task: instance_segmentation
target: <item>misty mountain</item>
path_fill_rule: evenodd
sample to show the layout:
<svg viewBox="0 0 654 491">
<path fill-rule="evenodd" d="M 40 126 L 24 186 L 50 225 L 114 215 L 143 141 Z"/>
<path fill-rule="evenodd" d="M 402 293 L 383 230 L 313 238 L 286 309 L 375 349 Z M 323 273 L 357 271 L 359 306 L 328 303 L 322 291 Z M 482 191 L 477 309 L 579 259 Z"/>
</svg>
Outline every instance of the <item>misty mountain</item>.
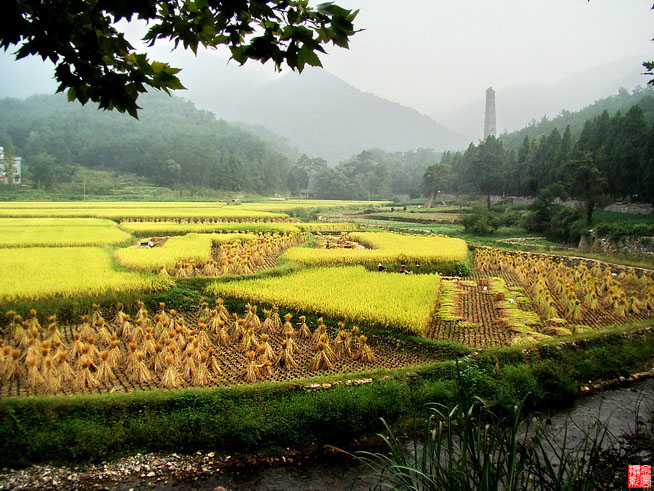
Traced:
<svg viewBox="0 0 654 491">
<path fill-rule="evenodd" d="M 333 75 L 321 69 L 307 69 L 301 74 L 289 73 L 261 87 L 257 90 L 235 102 L 229 111 L 222 95 L 217 95 L 215 103 L 208 102 L 208 96 L 189 87 L 188 97 L 201 107 L 215 111 L 218 117 L 262 125 L 285 138 L 304 153 L 334 161 L 346 158 L 367 148 L 378 148 L 389 151 L 397 151 L 426 147 L 440 150 L 461 148 L 469 143 L 465 138 L 415 110 L 359 90 Z"/>
<path fill-rule="evenodd" d="M 620 87 L 631 89 L 639 85 L 644 85 L 648 79 L 642 75 L 641 57 L 630 57 L 577 73 L 548 85 L 523 85 L 499 89 L 495 86 L 496 92 L 497 132 L 518 130 L 534 120 L 539 121 L 546 115 L 550 118 L 557 116 L 562 110 L 577 111 L 598 99 L 617 92 Z M 436 109 L 434 113 L 443 124 L 475 141 L 479 140 L 483 134 L 483 127 L 485 102 L 483 92 L 479 99 L 445 114 L 439 114 Z"/>
<path fill-rule="evenodd" d="M 156 48 L 149 51 L 149 57 L 183 68 L 180 77 L 187 90 L 175 94 L 190 99 L 196 106 L 214 112 L 217 118 L 263 127 L 269 131 L 255 130 L 262 138 L 279 144 L 278 134 L 298 151 L 291 151 L 287 148 L 278 148 L 291 156 L 301 152 L 336 162 L 368 148 L 378 148 L 388 151 L 404 151 L 423 147 L 441 150 L 462 148 L 469 144 L 468 140 L 415 110 L 362 91 L 321 69 L 307 68 L 301 75 L 291 72 L 277 79 L 270 73 L 255 70 L 248 65 L 242 66 L 205 52 L 198 52 L 197 57 L 191 51 Z M 34 57 L 16 62 L 10 54 L 0 54 L 0 83 L 0 97 L 23 98 L 35 93 L 53 93 L 56 89 L 52 65 Z"/>
</svg>

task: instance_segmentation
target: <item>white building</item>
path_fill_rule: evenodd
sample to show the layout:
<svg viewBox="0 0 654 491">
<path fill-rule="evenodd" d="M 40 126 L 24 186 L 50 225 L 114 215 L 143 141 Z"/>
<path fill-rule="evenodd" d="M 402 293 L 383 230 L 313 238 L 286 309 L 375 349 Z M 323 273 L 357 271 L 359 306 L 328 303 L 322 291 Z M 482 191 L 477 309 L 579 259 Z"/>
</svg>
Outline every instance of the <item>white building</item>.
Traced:
<svg viewBox="0 0 654 491">
<path fill-rule="evenodd" d="M 5 159 L 4 148 L 0 145 L 0 182 L 5 184 L 10 183 L 21 184 L 22 180 L 22 157 L 14 157 L 13 161 L 13 165 L 14 171 L 13 182 L 10 176 L 6 175 L 6 164 Z"/>
<path fill-rule="evenodd" d="M 14 157 L 14 182 L 17 184 L 21 184 L 22 180 L 22 157 Z"/>
</svg>

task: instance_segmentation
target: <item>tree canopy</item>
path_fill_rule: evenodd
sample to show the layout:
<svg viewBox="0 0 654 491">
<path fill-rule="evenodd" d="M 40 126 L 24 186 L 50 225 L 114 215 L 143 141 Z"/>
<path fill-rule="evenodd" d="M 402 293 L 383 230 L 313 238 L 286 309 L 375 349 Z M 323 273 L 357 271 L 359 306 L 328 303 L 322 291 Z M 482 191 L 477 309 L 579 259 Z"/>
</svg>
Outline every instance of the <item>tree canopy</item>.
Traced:
<svg viewBox="0 0 654 491">
<path fill-rule="evenodd" d="M 353 23 L 358 11 L 344 9 L 330 2 L 311 7 L 306 0 L 151 0 L 129 1 L 119 0 L 22 0 L 7 3 L 0 18 L 0 47 L 6 50 L 16 45 L 16 59 L 36 55 L 55 63 L 55 78 L 59 83 L 58 92 L 67 91 L 69 100 L 78 100 L 83 104 L 91 100 L 104 109 L 115 109 L 137 117 L 139 95 L 152 87 L 167 92 L 184 88 L 177 75 L 180 70 L 165 63 L 151 60 L 143 53 L 138 53 L 116 26 L 118 22 L 136 19 L 147 22 L 148 30 L 143 39 L 152 47 L 157 41 L 167 40 L 196 52 L 199 46 L 213 48 L 223 45 L 229 47 L 233 59 L 241 64 L 253 59 L 264 63 L 270 60 L 278 70 L 285 64 L 294 70 L 302 71 L 305 65 L 322 66 L 318 55 L 325 52 L 323 46 L 330 43 L 347 48 L 350 37 L 356 32 Z"/>
<path fill-rule="evenodd" d="M 67 174 L 56 174 L 69 164 L 84 166 L 93 169 L 143 176 L 155 184 L 175 189 L 201 187 L 231 191 L 244 191 L 268 194 L 285 191 L 286 175 L 291 162 L 283 152 L 254 135 L 217 118 L 211 113 L 196 109 L 193 104 L 177 96 L 169 97 L 160 93 L 147 93 L 141 99 L 140 120 L 125 117 L 115 112 L 102 112 L 93 108 L 67 103 L 62 95 L 33 96 L 24 101 L 0 99 L 0 147 L 10 141 L 14 143 L 18 154 L 23 157 L 32 183 L 38 188 L 51 188 L 53 184 L 66 181 Z M 33 158 L 45 152 L 55 161 L 40 159 L 36 165 Z"/>
<path fill-rule="evenodd" d="M 476 145 L 471 143 L 465 152 L 445 152 L 440 163 L 452 165 L 453 178 L 447 190 L 458 193 L 476 192 L 487 196 L 492 195 L 535 196 L 542 190 L 558 183 L 574 196 L 580 193 L 571 189 L 570 177 L 575 176 L 578 168 L 589 159 L 597 170 L 606 188 L 596 194 L 606 193 L 613 199 L 626 199 L 637 201 L 654 202 L 654 192 L 650 179 L 654 174 L 654 97 L 643 97 L 640 103 L 626 108 L 625 112 L 618 110 L 612 116 L 607 109 L 595 117 L 587 119 L 577 132 L 567 125 L 562 132 L 556 126 L 548 133 L 543 133 L 532 136 L 521 131 L 499 139 L 489 138 Z M 581 200 L 592 204 L 591 209 L 597 205 L 597 200 L 586 201 L 582 196 Z M 523 135 L 521 142 L 514 137 L 519 134 Z"/>
<path fill-rule="evenodd" d="M 436 194 L 444 189 L 448 186 L 452 178 L 452 168 L 449 164 L 437 163 L 427 167 L 423 176 L 423 193 L 428 196 L 427 202 L 425 204 L 425 208 L 430 208 Z"/>
</svg>

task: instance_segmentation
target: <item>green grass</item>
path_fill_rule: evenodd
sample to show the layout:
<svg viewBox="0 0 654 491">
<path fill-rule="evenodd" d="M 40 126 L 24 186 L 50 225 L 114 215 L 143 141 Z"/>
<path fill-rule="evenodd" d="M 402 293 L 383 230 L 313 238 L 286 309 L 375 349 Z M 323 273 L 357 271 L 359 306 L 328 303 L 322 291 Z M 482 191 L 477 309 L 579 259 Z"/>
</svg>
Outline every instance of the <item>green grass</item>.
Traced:
<svg viewBox="0 0 654 491">
<path fill-rule="evenodd" d="M 135 175 L 91 169 L 83 166 L 75 166 L 75 174 L 71 183 L 56 183 L 52 190 L 39 190 L 26 187 L 0 186 L 0 201 L 34 201 L 38 200 L 53 201 L 66 201 L 73 200 L 77 201 L 94 200 L 119 201 L 161 201 L 202 200 L 225 198 L 228 193 L 207 188 L 176 190 L 155 185 L 146 178 Z"/>
<path fill-rule="evenodd" d="M 392 213 L 374 213 L 366 215 L 372 219 L 389 220 L 394 221 L 419 222 L 430 221 L 433 223 L 455 223 L 459 217 L 456 213 L 446 213 L 424 212 L 419 213 L 401 212 L 394 212 Z"/>
<path fill-rule="evenodd" d="M 654 224 L 654 214 L 637 214 L 616 212 L 601 210 L 593 212 L 593 226 L 602 223 L 614 223 L 624 225 L 629 225 L 642 223 L 647 224 Z"/>
</svg>

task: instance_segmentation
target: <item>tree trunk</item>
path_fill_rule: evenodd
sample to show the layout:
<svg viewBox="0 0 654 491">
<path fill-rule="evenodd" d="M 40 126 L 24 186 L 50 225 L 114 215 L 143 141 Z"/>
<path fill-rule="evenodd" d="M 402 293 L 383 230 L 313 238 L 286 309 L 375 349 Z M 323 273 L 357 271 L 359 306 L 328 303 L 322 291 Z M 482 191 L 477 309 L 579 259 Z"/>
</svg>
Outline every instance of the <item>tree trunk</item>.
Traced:
<svg viewBox="0 0 654 491">
<path fill-rule="evenodd" d="M 591 202 L 588 202 L 586 207 L 587 217 L 587 224 L 589 227 L 592 223 L 592 216 L 594 208 L 595 203 L 593 201 L 589 201 Z"/>
<path fill-rule="evenodd" d="M 423 205 L 423 208 L 431 208 L 435 194 L 432 190 L 427 200 Z"/>
<path fill-rule="evenodd" d="M 487 196 L 487 209 L 489 209 L 490 211 L 491 198 L 489 193 Z"/>
</svg>

